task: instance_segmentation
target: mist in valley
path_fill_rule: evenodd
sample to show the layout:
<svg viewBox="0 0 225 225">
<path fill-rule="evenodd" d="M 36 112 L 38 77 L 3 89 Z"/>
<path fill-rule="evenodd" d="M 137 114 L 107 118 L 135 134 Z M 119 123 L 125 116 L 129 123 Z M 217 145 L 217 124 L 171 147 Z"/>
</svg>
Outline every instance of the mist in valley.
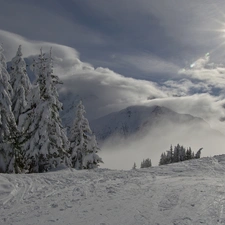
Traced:
<svg viewBox="0 0 225 225">
<path fill-rule="evenodd" d="M 101 144 L 101 150 L 100 155 L 103 159 L 104 163 L 99 167 L 104 168 L 130 170 L 135 162 L 137 164 L 137 168 L 140 168 L 140 165 L 143 159 L 150 158 L 152 162 L 152 166 L 158 166 L 161 154 L 169 149 L 171 145 L 174 146 L 178 144 L 182 145 L 186 148 L 191 147 L 192 151 L 197 152 L 201 148 L 203 148 L 201 157 L 208 157 L 216 155 L 222 154 L 225 144 L 225 136 L 221 132 L 217 131 L 205 126 L 205 124 L 202 125 L 190 126 L 191 125 L 181 126 L 170 123 L 165 124 L 161 123 L 161 125 L 157 124 L 157 126 L 151 128 L 148 132 L 147 129 L 140 133 L 134 134 L 126 138 L 121 138 L 121 135 L 116 135 L 108 139 Z"/>
</svg>

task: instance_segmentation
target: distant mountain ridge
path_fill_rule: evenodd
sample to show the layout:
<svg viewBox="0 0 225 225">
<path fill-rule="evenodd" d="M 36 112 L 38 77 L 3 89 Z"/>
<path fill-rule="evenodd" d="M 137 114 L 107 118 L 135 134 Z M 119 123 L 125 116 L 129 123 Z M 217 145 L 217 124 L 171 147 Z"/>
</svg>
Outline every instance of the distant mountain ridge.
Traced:
<svg viewBox="0 0 225 225">
<path fill-rule="evenodd" d="M 209 124 L 201 118 L 193 116 L 189 114 L 180 114 L 176 112 L 165 107 L 154 105 L 156 106 L 131 106 L 124 109 L 118 112 L 111 113 L 107 115 L 94 120 L 90 122 L 91 127 L 95 134 L 98 140 L 103 141 L 113 136 L 118 135 L 123 138 L 126 138 L 134 134 L 137 135 L 143 135 L 149 132 L 154 128 L 170 126 L 171 128 L 174 126 L 182 128 L 184 127 L 190 129 L 193 133 L 199 127 L 203 128 L 208 132 L 219 132 L 214 130 L 210 128 Z"/>
</svg>

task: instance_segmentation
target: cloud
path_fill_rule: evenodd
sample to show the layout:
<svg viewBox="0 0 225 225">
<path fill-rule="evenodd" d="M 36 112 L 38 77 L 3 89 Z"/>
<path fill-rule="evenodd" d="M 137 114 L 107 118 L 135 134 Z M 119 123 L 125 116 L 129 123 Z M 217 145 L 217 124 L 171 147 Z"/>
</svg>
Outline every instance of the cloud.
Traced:
<svg viewBox="0 0 225 225">
<path fill-rule="evenodd" d="M 141 71 L 148 73 L 153 73 L 157 74 L 159 73 L 176 75 L 177 73 L 180 69 L 180 67 L 174 64 L 156 56 L 147 54 L 143 54 L 141 55 L 125 55 L 121 57 L 123 62 L 125 62 L 131 65 L 132 65 Z"/>
<path fill-rule="evenodd" d="M 196 85 L 200 85 L 204 86 L 205 90 L 205 91 L 209 92 L 214 95 L 220 95 L 225 96 L 225 69 L 223 65 L 218 65 L 211 63 L 210 62 L 209 57 L 202 57 L 197 60 L 192 64 L 191 64 L 190 68 L 180 70 L 179 73 L 181 76 L 193 81 L 193 86 L 195 86 L 194 81 Z"/>
<path fill-rule="evenodd" d="M 66 2 L 58 0 L 54 0 L 54 4 L 50 1 L 30 1 L 24 0 L 19 2 L 16 0 L 9 1 L 5 1 L 1 2 L 0 15 L 0 29 L 10 31 L 24 36 L 33 40 L 43 40 L 51 42 L 64 44 L 81 46 L 88 43 L 94 46 L 99 46 L 104 45 L 105 41 L 101 34 L 76 21 L 71 18 L 71 14 L 64 10 L 64 7 L 60 4 L 66 5 Z"/>
<path fill-rule="evenodd" d="M 178 69 L 184 65 L 185 61 L 190 61 L 195 57 L 208 52 L 213 52 L 212 57 L 221 59 L 223 57 L 217 57 L 219 52 L 224 55 L 223 47 L 217 48 L 224 40 L 224 33 L 217 30 L 224 30 L 222 10 L 225 10 L 225 4 L 223 0 L 217 0 L 213 1 L 207 0 L 192 0 L 188 1 L 184 0 L 161 0 L 157 1 L 151 0 L 116 0 L 112 1 L 98 0 L 96 4 L 94 0 L 79 1 L 67 0 L 69 1 L 55 0 L 53 5 L 50 0 L 42 1 L 32 1 L 24 0 L 19 2 L 16 0 L 2 2 L 0 10 L 0 28 L 6 30 L 22 35 L 33 40 L 42 40 L 61 44 L 71 46 L 79 50 L 81 54 L 81 59 L 92 63 L 95 67 L 102 66 L 108 67 L 117 72 L 131 77 L 151 79 L 155 74 L 164 73 L 168 78 L 168 75 L 175 74 Z M 121 56 L 120 60 L 116 57 Z"/>
<path fill-rule="evenodd" d="M 224 101 L 221 95 L 224 86 L 223 73 L 224 69 L 221 67 L 217 68 L 208 66 L 209 60 L 205 58 L 197 60 L 195 64 L 199 66 L 184 70 L 175 80 L 167 80 L 160 86 L 156 83 L 148 81 L 125 77 L 109 69 L 100 67 L 94 68 L 91 64 L 82 62 L 79 58 L 79 54 L 75 49 L 65 46 L 52 43 L 32 41 L 25 39 L 18 35 L 0 30 L 0 40 L 4 41 L 5 52 L 9 61 L 14 55 L 20 43 L 21 44 L 24 56 L 27 57 L 38 54 L 41 46 L 44 51 L 48 51 L 50 47 L 53 47 L 54 65 L 54 72 L 60 76 L 64 83 L 60 90 L 61 95 L 79 96 L 84 99 L 89 117 L 94 118 L 99 117 L 105 114 L 125 108 L 130 105 L 147 104 L 164 106 L 181 113 L 187 113 L 201 117 L 208 121 L 213 125 L 219 123 L 219 119 L 225 117 L 223 107 Z M 216 96 L 210 95 L 209 91 L 211 91 L 213 84 L 215 88 L 221 88 L 221 92 Z"/>
<path fill-rule="evenodd" d="M 223 107 L 225 103 L 225 100 L 219 96 L 213 96 L 207 93 L 203 94 L 196 94 L 188 96 L 175 97 L 171 97 L 160 99 L 154 99 L 145 103 L 146 104 L 150 106 L 156 105 L 163 106 L 164 106 L 175 111 L 176 112 L 184 114 L 190 114 L 194 116 L 202 118 L 207 122 L 208 122 L 211 127 L 220 131 L 225 134 L 225 123 L 220 121 L 220 119 L 225 117 L 225 111 Z"/>
<path fill-rule="evenodd" d="M 66 88 L 65 92 L 70 92 L 74 94 L 78 94 L 84 98 L 88 99 L 88 96 L 97 96 L 96 101 L 93 102 L 93 98 L 89 103 L 94 110 L 92 110 L 92 116 L 96 116 L 99 117 L 104 114 L 119 110 L 128 106 L 138 104 L 148 99 L 157 98 L 161 98 L 168 97 L 160 89 L 155 83 L 148 81 L 141 80 L 137 80 L 132 78 L 128 78 L 116 73 L 109 69 L 100 67 L 95 69 L 91 67 L 85 69 L 80 65 L 75 65 L 63 80 Z M 87 108 L 90 109 L 90 106 Z"/>
<path fill-rule="evenodd" d="M 62 94 L 66 94 L 70 93 L 75 96 L 80 95 L 82 99 L 87 99 L 87 110 L 92 117 L 102 116 L 102 114 L 112 112 L 128 106 L 137 104 L 148 99 L 161 97 L 160 98 L 168 97 L 160 89 L 156 83 L 143 80 L 137 80 L 132 78 L 128 78 L 116 73 L 109 69 L 100 67 L 95 68 L 90 64 L 80 61 L 78 52 L 74 49 L 64 46 L 52 43 L 44 42 L 30 41 L 18 35 L 0 30 L 0 39 L 4 42 L 5 52 L 8 60 L 12 59 L 20 43 L 22 47 L 24 57 L 29 57 L 38 54 L 41 47 L 43 47 L 44 52 L 52 47 L 53 48 L 54 64 L 54 72 L 63 80 L 64 84 L 60 90 Z M 92 96 L 95 96 L 95 101 L 93 100 Z"/>
<path fill-rule="evenodd" d="M 175 80 L 169 80 L 164 82 L 163 85 L 162 89 L 166 94 L 167 92 L 169 93 L 176 97 L 177 96 L 183 96 L 192 95 L 198 93 L 207 93 L 211 92 L 211 89 L 206 83 L 202 82 L 194 82 L 188 79 L 182 78 L 183 79 Z"/>
<path fill-rule="evenodd" d="M 123 36 L 117 44 L 121 43 L 125 45 L 129 44 L 130 48 L 134 47 L 138 48 L 142 48 L 143 52 L 148 51 L 156 53 L 163 58 L 175 58 L 178 63 L 183 63 L 187 59 L 189 60 L 197 55 L 215 51 L 215 49 L 224 56 L 224 47 L 219 47 L 224 41 L 224 30 L 225 26 L 224 22 L 225 6 L 225 2 L 222 0 L 217 0 L 213 1 L 209 0 L 192 0 L 188 1 L 184 0 L 160 0 L 156 1 L 152 0 L 130 0 L 118 0 L 110 1 L 99 0 L 97 5 L 91 0 L 87 0 L 88 4 L 89 10 L 96 12 L 108 21 L 113 21 L 116 27 L 117 25 L 120 32 L 122 29 Z M 218 59 L 215 53 L 213 56 Z M 116 38 L 121 34 L 117 34 Z"/>
<path fill-rule="evenodd" d="M 104 143 L 101 148 L 103 152 L 100 152 L 105 164 L 101 165 L 101 167 L 105 167 L 113 169 L 131 169 L 134 162 L 136 162 L 138 168 L 143 159 L 149 158 L 152 160 L 153 166 L 157 166 L 159 162 L 160 156 L 162 153 L 168 151 L 171 145 L 176 146 L 178 143 L 186 148 L 191 147 L 195 154 L 199 148 L 203 147 L 202 157 L 208 156 L 212 156 L 216 154 L 221 154 L 225 141 L 224 136 L 217 133 L 211 130 L 207 127 L 205 123 L 192 124 L 184 126 L 180 126 L 175 124 L 161 123 L 161 125 L 157 124 L 157 127 L 151 129 L 149 132 L 146 129 L 143 135 L 132 135 L 131 137 L 124 139 L 118 138 L 120 137 L 110 139 Z"/>
<path fill-rule="evenodd" d="M 74 49 L 69 47 L 53 43 L 40 41 L 32 41 L 25 38 L 19 35 L 9 32 L 2 30 L 0 30 L 0 37 L 1 43 L 2 43 L 5 50 L 4 54 L 5 54 L 7 60 L 11 60 L 15 55 L 18 47 L 20 45 L 22 45 L 23 57 L 27 57 L 34 56 L 38 54 L 39 54 L 41 48 L 43 48 L 44 53 L 45 52 L 49 51 L 52 46 L 53 50 L 53 53 L 56 58 L 62 59 L 66 58 L 67 59 L 74 59 L 79 57 L 79 53 Z"/>
</svg>

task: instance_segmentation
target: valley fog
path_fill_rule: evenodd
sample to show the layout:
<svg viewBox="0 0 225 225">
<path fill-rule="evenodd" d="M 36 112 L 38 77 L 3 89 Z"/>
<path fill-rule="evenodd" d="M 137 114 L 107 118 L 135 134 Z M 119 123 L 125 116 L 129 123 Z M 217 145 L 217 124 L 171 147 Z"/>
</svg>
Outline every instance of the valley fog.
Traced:
<svg viewBox="0 0 225 225">
<path fill-rule="evenodd" d="M 140 165 L 143 159 L 150 158 L 152 162 L 152 166 L 158 166 L 161 154 L 169 149 L 171 145 L 174 146 L 178 144 L 182 145 L 186 148 L 191 147 L 192 151 L 197 152 L 201 148 L 203 148 L 201 156 L 202 157 L 212 156 L 220 154 L 225 145 L 225 139 L 223 134 L 218 131 L 210 130 L 203 126 L 189 127 L 191 126 L 179 126 L 172 124 L 164 124 L 153 128 L 149 131 L 146 130 L 139 134 L 132 135 L 127 138 L 121 138 L 119 135 L 111 137 L 104 142 L 101 146 L 101 152 L 99 153 L 104 160 L 104 164 L 100 165 L 101 168 L 120 169 L 128 170 L 131 169 L 135 161 L 137 168 L 140 168 Z"/>
</svg>

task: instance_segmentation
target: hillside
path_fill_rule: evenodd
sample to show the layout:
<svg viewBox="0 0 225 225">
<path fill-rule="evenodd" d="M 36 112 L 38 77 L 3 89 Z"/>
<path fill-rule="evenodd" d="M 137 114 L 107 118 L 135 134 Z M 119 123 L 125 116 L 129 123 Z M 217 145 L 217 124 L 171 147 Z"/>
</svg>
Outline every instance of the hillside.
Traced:
<svg viewBox="0 0 225 225">
<path fill-rule="evenodd" d="M 150 133 L 154 130 L 158 130 L 163 127 L 164 132 L 174 132 L 178 131 L 180 134 L 185 128 L 184 136 L 186 132 L 194 134 L 202 132 L 202 135 L 215 135 L 222 136 L 219 132 L 214 130 L 210 128 L 209 124 L 202 119 L 188 114 L 180 114 L 176 112 L 165 107 L 155 106 L 131 106 L 120 111 L 109 114 L 92 121 L 90 124 L 99 141 L 103 141 L 109 138 L 114 136 L 118 136 L 126 138 L 134 134 L 135 136 L 139 135 L 140 137 Z M 161 134 L 164 134 L 162 130 Z"/>
<path fill-rule="evenodd" d="M 89 171 L 79 171 L 67 169 L 41 174 L 18 175 L 10 174 L 0 174 L 0 224 L 9 225 L 38 225 L 42 224 L 49 225 L 75 225 L 113 225 L 117 224 L 126 225 L 214 225 L 225 224 L 225 214 L 224 210 L 225 200 L 225 155 L 209 158 L 204 158 L 197 160 L 187 161 L 180 163 L 146 169 L 123 171 L 100 169 Z"/>
</svg>

